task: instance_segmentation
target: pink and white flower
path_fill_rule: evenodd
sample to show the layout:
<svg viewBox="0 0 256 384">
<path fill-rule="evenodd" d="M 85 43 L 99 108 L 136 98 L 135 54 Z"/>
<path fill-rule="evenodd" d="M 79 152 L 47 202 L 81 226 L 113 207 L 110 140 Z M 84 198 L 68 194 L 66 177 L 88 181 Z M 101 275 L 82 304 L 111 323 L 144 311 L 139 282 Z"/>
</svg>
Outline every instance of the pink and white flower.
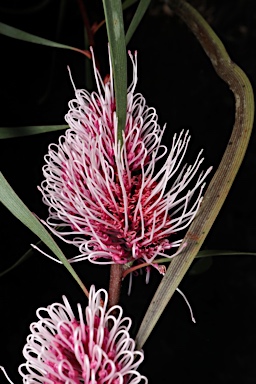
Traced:
<svg viewBox="0 0 256 384">
<path fill-rule="evenodd" d="M 153 264 L 158 256 L 173 257 L 175 253 L 168 250 L 178 248 L 182 241 L 177 234 L 190 225 L 201 203 L 204 181 L 210 170 L 197 174 L 203 159 L 200 151 L 193 165 L 182 165 L 190 139 L 188 132 L 174 134 L 169 153 L 167 147 L 161 144 L 164 128 L 160 128 L 155 109 L 147 106 L 144 97 L 135 91 L 137 80 L 137 55 L 129 54 L 133 67 L 133 80 L 127 91 L 127 115 L 122 145 L 117 136 L 117 123 L 111 64 L 109 79 L 104 83 L 96 67 L 92 52 L 97 91 L 90 93 L 85 90 L 75 90 L 76 99 L 69 101 L 69 111 L 65 118 L 70 127 L 60 138 L 58 144 L 50 144 L 48 153 L 45 157 L 46 164 L 43 168 L 44 180 L 39 188 L 43 195 L 43 202 L 49 206 L 49 217 L 45 223 L 51 231 L 65 241 L 78 247 L 80 254 L 69 261 L 89 260 L 94 263 L 114 264 L 143 263 Z M 164 164 L 157 170 L 156 165 L 161 158 Z"/>
<path fill-rule="evenodd" d="M 118 304 L 107 310 L 108 294 L 103 288 L 96 292 L 93 285 L 90 290 L 89 302 L 84 315 L 80 304 L 78 304 L 78 320 L 76 319 L 67 299 L 63 297 L 64 304 L 55 303 L 45 308 L 38 308 L 37 313 L 38 321 L 30 325 L 31 334 L 27 338 L 27 343 L 22 351 L 27 362 L 19 366 L 19 372 L 23 378 L 23 384 L 41 383 L 46 384 L 127 384 L 148 383 L 147 378 L 137 373 L 137 368 L 144 358 L 143 352 L 135 350 L 135 342 L 129 337 L 129 331 L 131 324 L 131 319 L 127 317 L 122 318 L 123 310 Z"/>
</svg>

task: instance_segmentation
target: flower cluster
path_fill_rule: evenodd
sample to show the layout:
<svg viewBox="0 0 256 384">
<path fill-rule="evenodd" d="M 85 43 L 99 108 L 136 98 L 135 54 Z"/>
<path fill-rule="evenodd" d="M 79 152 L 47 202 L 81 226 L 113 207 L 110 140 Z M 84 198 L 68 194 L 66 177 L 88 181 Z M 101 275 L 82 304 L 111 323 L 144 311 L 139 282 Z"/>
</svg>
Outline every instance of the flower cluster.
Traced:
<svg viewBox="0 0 256 384">
<path fill-rule="evenodd" d="M 85 90 L 75 90 L 76 99 L 69 101 L 69 111 L 65 118 L 70 127 L 60 138 L 58 144 L 50 144 L 48 153 L 45 157 L 46 164 L 43 168 L 44 179 L 40 188 L 44 203 L 49 206 L 49 217 L 45 223 L 51 231 L 65 241 L 78 247 L 80 254 L 69 261 L 89 260 L 94 263 L 121 264 L 145 262 L 152 265 L 157 256 L 173 257 L 173 251 L 169 249 L 179 247 L 182 240 L 177 237 L 178 232 L 189 226 L 199 207 L 202 197 L 204 182 L 209 170 L 196 176 L 203 160 L 200 152 L 193 165 L 181 166 L 190 138 L 188 132 L 182 132 L 174 135 L 169 153 L 166 147 L 161 142 L 165 127 L 160 129 L 155 109 L 147 106 L 144 97 L 135 91 L 137 80 L 137 55 L 129 54 L 133 67 L 133 80 L 127 91 L 127 112 L 126 123 L 121 143 L 118 139 L 116 110 L 111 65 L 109 78 L 104 83 L 97 69 L 92 51 L 97 92 L 90 93 Z M 162 158 L 163 165 L 157 168 L 156 164 Z"/>
<path fill-rule="evenodd" d="M 39 383 L 47 384 L 128 384 L 147 383 L 147 379 L 138 373 L 137 369 L 144 357 L 142 351 L 135 351 L 135 342 L 129 337 L 129 331 L 131 324 L 131 318 L 122 318 L 123 311 L 121 307 L 117 305 L 108 310 L 106 309 L 108 298 L 107 292 L 103 289 L 96 291 L 93 285 L 90 290 L 89 301 L 84 317 L 80 304 L 78 304 L 79 321 L 76 319 L 67 299 L 63 297 L 64 304 L 55 303 L 45 308 L 38 308 L 37 315 L 40 320 L 30 325 L 31 334 L 27 338 L 27 342 L 22 353 L 27 361 L 18 368 L 25 384 Z M 103 301 L 101 295 L 105 296 Z"/>
</svg>

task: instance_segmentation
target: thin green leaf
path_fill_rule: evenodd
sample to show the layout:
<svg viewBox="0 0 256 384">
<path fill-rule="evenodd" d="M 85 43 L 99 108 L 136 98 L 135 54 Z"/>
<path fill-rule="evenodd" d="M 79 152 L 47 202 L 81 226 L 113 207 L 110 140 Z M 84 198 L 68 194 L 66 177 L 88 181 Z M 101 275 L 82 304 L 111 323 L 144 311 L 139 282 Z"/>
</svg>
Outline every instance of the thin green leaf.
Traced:
<svg viewBox="0 0 256 384">
<path fill-rule="evenodd" d="M 64 49 L 67 49 L 79 52 L 87 56 L 88 57 L 90 57 L 90 54 L 86 51 L 67 45 L 62 44 L 31 34 L 21 30 L 0 22 L 0 34 L 16 39 L 28 42 L 47 46 Z"/>
<path fill-rule="evenodd" d="M 217 73 L 229 86 L 234 95 L 235 101 L 235 120 L 233 130 L 228 144 L 219 166 L 207 189 L 201 206 L 194 220 L 190 226 L 185 236 L 181 245 L 184 249 L 180 248 L 181 252 L 172 262 L 169 266 L 150 304 L 142 322 L 136 338 L 137 348 L 142 348 L 176 289 L 198 253 L 218 214 L 225 200 L 244 157 L 248 144 L 253 125 L 254 113 L 254 100 L 252 87 L 246 75 L 229 57 L 222 43 L 214 32 L 198 12 L 189 4 L 185 1 L 181 0 L 170 0 L 168 4 L 186 23 L 201 44 L 206 53 L 210 59 Z"/>
<path fill-rule="evenodd" d="M 10 8 L 2 6 L 0 8 L 0 13 L 5 13 L 13 15 L 26 15 L 38 12 L 44 8 L 51 0 L 42 0 L 41 2 L 37 3 L 27 7 L 28 8 L 24 8 L 24 3 L 23 5 L 22 3 L 20 8 L 15 7 L 15 8 L 10 7 Z"/>
<path fill-rule="evenodd" d="M 223 250 L 201 250 L 203 251 L 199 251 L 197 255 L 194 257 L 199 258 L 201 258 L 219 256 L 241 256 L 243 255 L 256 256 L 256 253 L 250 252 L 246 252 Z M 160 258 L 156 260 L 154 260 L 155 265 L 156 264 L 171 263 L 171 261 L 174 259 L 166 258 Z"/>
<path fill-rule="evenodd" d="M 34 233 L 38 236 L 59 259 L 67 269 L 80 286 L 86 295 L 88 296 L 88 292 L 86 288 L 58 246 L 44 227 L 31 211 L 27 207 L 17 195 L 8 183 L 0 171 L 0 200 L 7 209 Z"/>
<path fill-rule="evenodd" d="M 24 262 L 31 257 L 34 253 L 35 252 L 33 248 L 32 247 L 27 251 L 11 266 L 2 272 L 0 273 L 0 277 L 1 277 L 10 272 L 18 266 Z M 38 246 L 41 242 L 42 241 L 39 241 L 35 244 Z"/>
<path fill-rule="evenodd" d="M 216 256 L 243 256 L 241 255 L 248 256 L 256 256 L 256 253 L 252 252 L 243 252 L 228 250 L 202 250 L 204 251 L 199 251 L 196 257 L 199 258 L 209 257 Z"/>
<path fill-rule="evenodd" d="M 152 0 L 141 0 L 138 6 L 134 16 L 129 26 L 128 30 L 126 34 L 126 44 L 128 44 L 132 36 L 137 28 L 143 17 L 151 1 Z"/>
<path fill-rule="evenodd" d="M 54 131 L 63 130 L 68 128 L 68 125 L 50 125 L 46 126 L 31 126 L 11 127 L 0 127 L 0 139 L 6 139 L 33 135 L 45 133 Z"/>
<path fill-rule="evenodd" d="M 200 258 L 200 259 L 195 261 L 191 268 L 188 272 L 188 275 L 192 276 L 196 276 L 204 273 L 208 271 L 211 267 L 213 263 L 212 261 L 212 257 L 208 257 L 206 258 Z"/>
<path fill-rule="evenodd" d="M 126 120 L 127 100 L 127 60 L 125 38 L 123 19 L 122 4 L 120 0 L 103 0 L 103 4 L 106 22 L 107 31 L 110 48 L 111 59 L 113 71 L 115 93 L 118 134 L 118 138 L 121 144 L 123 140 L 122 133 L 125 127 Z"/>
<path fill-rule="evenodd" d="M 41 94 L 42 95 L 38 97 L 37 101 L 39 105 L 44 104 L 47 99 L 51 93 L 54 83 L 56 71 L 57 57 L 57 50 L 53 49 L 51 52 L 50 65 L 49 67 L 47 79 L 45 84 L 45 88 Z M 54 40 L 59 41 L 64 25 L 67 8 L 67 4 L 68 0 L 59 0 L 58 3 L 59 3 L 57 12 L 56 13 L 57 16 L 55 20 L 55 30 L 53 36 Z M 86 62 L 89 60 L 85 60 Z"/>
<path fill-rule="evenodd" d="M 122 9 L 124 10 L 128 8 L 138 1 L 139 0 L 128 0 L 124 1 L 122 5 Z"/>
</svg>

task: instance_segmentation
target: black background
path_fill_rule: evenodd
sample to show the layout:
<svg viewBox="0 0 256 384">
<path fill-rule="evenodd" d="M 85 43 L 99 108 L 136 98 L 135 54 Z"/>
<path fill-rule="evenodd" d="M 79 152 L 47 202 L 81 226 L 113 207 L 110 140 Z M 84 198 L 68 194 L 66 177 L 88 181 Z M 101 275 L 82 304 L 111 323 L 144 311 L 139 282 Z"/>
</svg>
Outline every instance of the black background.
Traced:
<svg viewBox="0 0 256 384">
<path fill-rule="evenodd" d="M 144 347 L 145 361 L 140 369 L 153 384 L 162 383 L 255 383 L 256 379 L 256 263 L 254 256 L 215 257 L 211 268 L 203 274 L 185 277 L 180 287 L 187 296 L 193 308 L 197 323 L 193 325 L 183 299 L 176 293 Z M 184 128 L 191 130 L 192 138 L 187 160 L 192 161 L 201 148 L 205 149 L 204 169 L 212 164 L 216 170 L 228 140 L 234 120 L 234 99 L 227 86 L 217 76 L 197 41 L 184 24 L 170 12 L 165 2 L 153 1 L 129 45 L 129 49 L 138 51 L 138 80 L 137 90 L 145 96 L 147 104 L 157 109 L 160 124 L 168 123 L 164 140 L 166 145 L 171 142 L 172 134 Z M 85 58 L 79 53 L 35 45 L 0 36 L 0 95 L 1 101 L 0 126 L 63 124 L 68 102 L 74 96 L 67 70 L 69 64 L 77 88 L 85 88 Z M 36 320 L 35 309 L 61 300 L 61 294 L 67 295 L 71 303 L 81 302 L 86 305 L 82 292 L 63 267 L 54 263 L 37 252 L 34 256 L 0 279 L 0 365 L 4 365 L 15 384 L 22 383 L 16 369 L 23 361 L 22 350 L 31 322 Z M 256 186 L 256 139 L 253 131 L 247 154 L 225 204 L 202 248 L 256 252 Z M 222 39 L 232 59 L 243 68 L 255 87 L 256 77 L 256 2 L 252 0 L 193 0 L 193 4 L 200 11 Z M 77 1 L 50 0 L 40 9 L 33 12 L 27 11 L 36 2 L 28 1 L 0 0 L 1 21 L 39 36 L 77 47 L 83 48 L 83 24 Z M 1 170 L 14 189 L 31 210 L 41 217 L 46 219 L 47 211 L 36 188 L 43 179 L 41 170 L 48 145 L 57 141 L 60 132 L 0 141 L 0 158 Z M 30 244 L 38 240 L 1 205 L 0 271 L 4 271 L 28 250 Z M 145 285 L 144 276 L 134 277 L 131 296 L 127 296 L 128 282 L 124 281 L 121 301 L 125 314 L 132 317 L 134 336 L 161 277 L 153 270 L 149 284 Z M 73 266 L 88 288 L 92 284 L 107 288 L 109 269 L 83 262 Z M 95 36 L 95 50 L 103 74 L 108 73 L 106 33 L 104 25 Z M 100 1 L 86 1 L 91 23 L 104 19 Z M 129 25 L 135 6 L 125 12 L 125 24 Z M 76 250 L 60 244 L 67 256 L 76 254 Z M 65 6 L 62 23 L 58 28 L 61 4 Z"/>
</svg>

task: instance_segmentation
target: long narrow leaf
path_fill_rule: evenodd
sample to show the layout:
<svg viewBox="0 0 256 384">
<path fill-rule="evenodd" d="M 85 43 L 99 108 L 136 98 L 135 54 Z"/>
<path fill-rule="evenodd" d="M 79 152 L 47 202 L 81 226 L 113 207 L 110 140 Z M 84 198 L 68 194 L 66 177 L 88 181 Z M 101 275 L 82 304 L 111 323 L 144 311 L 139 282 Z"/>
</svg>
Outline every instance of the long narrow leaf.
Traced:
<svg viewBox="0 0 256 384">
<path fill-rule="evenodd" d="M 207 257 L 205 258 L 201 258 L 195 261 L 194 263 L 188 272 L 188 275 L 191 276 L 196 276 L 202 274 L 206 272 L 212 267 L 213 261 L 212 257 Z"/>
<path fill-rule="evenodd" d="M 125 37 L 123 21 L 122 4 L 120 0 L 103 0 L 104 11 L 105 15 L 108 37 L 110 48 L 111 59 L 113 71 L 115 95 L 117 120 L 118 126 L 118 139 L 122 144 L 122 133 L 125 127 L 127 104 L 127 61 Z"/>
<path fill-rule="evenodd" d="M 88 297 L 88 292 L 84 285 L 68 261 L 58 246 L 44 227 L 40 222 L 20 199 L 8 183 L 0 171 L 0 200 L 7 209 L 34 233 L 40 238 L 59 259 L 67 269 L 83 290 Z"/>
<path fill-rule="evenodd" d="M 131 38 L 139 24 L 145 13 L 151 1 L 152 0 L 141 0 L 138 6 L 134 16 L 131 22 L 127 32 L 126 35 L 126 44 L 128 44 Z"/>
<path fill-rule="evenodd" d="M 246 75 L 229 57 L 222 43 L 207 23 L 197 11 L 189 4 L 185 1 L 181 0 L 170 0 L 169 5 L 185 22 L 195 35 L 210 59 L 218 75 L 228 84 L 234 95 L 236 104 L 235 121 L 232 133 L 219 167 L 206 191 L 204 199 L 197 215 L 189 228 L 181 246 L 186 245 L 184 249 L 171 263 L 156 292 L 151 302 L 142 322 L 136 338 L 138 348 L 142 347 L 146 341 L 168 303 L 201 247 L 204 240 L 207 235 L 225 200 L 243 159 L 247 148 L 253 125 L 254 113 L 254 98 L 251 85 Z"/>
<path fill-rule="evenodd" d="M 252 252 L 246 252 L 227 250 L 203 250 L 199 252 L 198 253 L 196 257 L 196 258 L 200 258 L 218 256 L 256 256 L 256 253 Z"/>
<path fill-rule="evenodd" d="M 20 8 L 16 7 L 12 8 L 11 6 L 10 9 L 7 5 L 7 7 L 3 6 L 0 7 L 0 13 L 3 13 L 11 15 L 27 15 L 38 12 L 44 8 L 51 0 L 43 0 L 41 1 L 27 7 L 26 6 L 25 8 L 23 3 Z"/>
<path fill-rule="evenodd" d="M 64 49 L 67 49 L 79 52 L 87 56 L 87 57 L 91 57 L 90 56 L 89 52 L 67 45 L 62 44 L 34 35 L 8 25 L 0 22 L 0 34 L 16 39 L 28 42 L 47 46 Z"/>
<path fill-rule="evenodd" d="M 245 255 L 252 256 L 256 256 L 256 253 L 252 252 L 233 251 L 231 250 L 216 250 L 212 249 L 214 250 L 203 250 L 199 251 L 195 257 L 196 258 L 201 258 L 217 256 L 241 256 Z M 170 263 L 174 260 L 173 259 L 167 258 L 160 258 L 153 262 L 159 264 L 166 263 Z"/>
<path fill-rule="evenodd" d="M 122 9 L 124 10 L 128 8 L 132 5 L 138 1 L 139 0 L 125 0 L 122 4 Z"/>
<path fill-rule="evenodd" d="M 54 131 L 63 130 L 69 127 L 67 126 L 69 125 L 49 125 L 47 126 L 31 126 L 11 127 L 0 127 L 0 139 L 6 139 L 33 135 L 45 133 Z"/>
<path fill-rule="evenodd" d="M 1 277 L 10 272 L 18 266 L 24 262 L 32 256 L 35 252 L 35 251 L 32 247 L 27 251 L 12 265 L 8 268 L 1 272 L 0 273 L 0 277 Z M 37 247 L 39 245 L 43 242 L 39 241 L 36 244 Z"/>
</svg>

